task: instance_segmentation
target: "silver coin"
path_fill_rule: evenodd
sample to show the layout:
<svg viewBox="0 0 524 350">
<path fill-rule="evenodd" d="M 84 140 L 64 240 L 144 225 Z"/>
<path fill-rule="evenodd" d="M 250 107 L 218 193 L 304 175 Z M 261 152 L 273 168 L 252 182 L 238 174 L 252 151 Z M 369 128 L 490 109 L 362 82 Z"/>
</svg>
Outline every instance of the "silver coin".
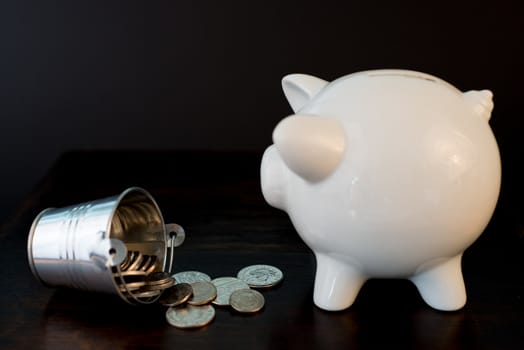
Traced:
<svg viewBox="0 0 524 350">
<path fill-rule="evenodd" d="M 162 305 L 171 307 L 179 305 L 185 303 L 191 296 L 193 292 L 192 285 L 185 283 L 181 283 L 179 284 L 175 284 L 163 292 L 162 295 L 158 301 Z"/>
<path fill-rule="evenodd" d="M 267 265 L 252 265 L 244 268 L 239 271 L 237 275 L 238 278 L 246 282 L 250 287 L 257 288 L 268 288 L 274 286 L 282 281 L 283 277 L 282 271 L 277 268 L 273 266 Z"/>
<path fill-rule="evenodd" d="M 233 292 L 230 297 L 230 304 L 232 308 L 239 312 L 246 313 L 253 313 L 258 311 L 262 309 L 265 303 L 265 299 L 261 293 L 255 290 L 251 289 L 241 289 Z"/>
<path fill-rule="evenodd" d="M 127 283 L 126 282 L 125 287 L 123 285 L 119 285 L 120 291 L 124 292 L 127 291 L 132 291 L 137 290 L 144 286 L 145 284 L 145 282 L 141 281 L 139 282 L 135 282 Z"/>
<path fill-rule="evenodd" d="M 131 293 L 136 297 L 139 298 L 148 298 L 157 296 L 161 294 L 162 292 L 162 290 L 154 290 L 144 291 L 140 290 L 136 292 Z M 126 295 L 128 294 L 126 293 L 125 293 Z"/>
<path fill-rule="evenodd" d="M 191 298 L 187 302 L 192 305 L 202 305 L 207 304 L 214 300 L 217 296 L 217 289 L 213 283 L 209 282 L 195 282 L 190 284 L 193 290 L 193 294 Z"/>
<path fill-rule="evenodd" d="M 172 277 L 171 279 L 166 281 L 162 283 L 152 284 L 146 284 L 143 288 L 143 290 L 148 290 L 146 291 L 155 290 L 163 290 L 172 287 L 174 284 L 175 286 L 175 281 Z"/>
<path fill-rule="evenodd" d="M 144 277 L 146 276 L 146 272 L 137 270 L 131 270 L 127 271 L 122 271 L 120 275 L 125 278 L 126 277 L 137 276 Z M 118 273 L 114 273 L 113 276 L 118 277 L 119 275 Z"/>
<path fill-rule="evenodd" d="M 145 271 L 150 267 L 153 256 L 149 255 L 144 255 L 144 259 L 140 266 L 139 265 L 138 270 Z"/>
<path fill-rule="evenodd" d="M 178 307 L 170 307 L 166 312 L 166 319 L 168 323 L 176 327 L 181 328 L 191 328 L 202 327 L 210 323 L 214 319 L 215 315 L 215 310 L 212 305 L 197 306 L 189 305 Z"/>
<path fill-rule="evenodd" d="M 142 254 L 139 251 L 138 254 L 132 262 L 128 267 L 127 269 L 130 270 L 137 270 L 140 265 L 141 265 L 144 258 Z"/>
<path fill-rule="evenodd" d="M 148 285 L 156 285 L 168 283 L 172 281 L 174 282 L 172 277 L 166 272 L 161 271 L 159 272 L 155 272 L 151 273 L 146 276 L 145 280 Z"/>
<path fill-rule="evenodd" d="M 149 266 L 144 269 L 145 272 L 149 274 L 155 271 L 157 264 L 157 256 L 152 256 L 152 258 Z"/>
<path fill-rule="evenodd" d="M 133 261 L 138 252 L 134 251 L 129 251 L 126 258 L 122 263 L 120 267 L 122 271 L 123 271 L 127 270 L 129 266 Z"/>
<path fill-rule="evenodd" d="M 216 305 L 223 306 L 229 305 L 230 294 L 236 290 L 243 289 L 250 289 L 247 283 L 239 279 L 232 277 L 221 277 L 215 279 L 211 281 L 215 286 L 217 290 L 217 297 L 212 303 Z"/>
<path fill-rule="evenodd" d="M 188 283 L 201 282 L 199 281 L 206 282 L 210 282 L 211 280 L 210 276 L 204 273 L 197 271 L 182 271 L 184 272 L 179 272 L 173 275 L 177 283 Z"/>
</svg>

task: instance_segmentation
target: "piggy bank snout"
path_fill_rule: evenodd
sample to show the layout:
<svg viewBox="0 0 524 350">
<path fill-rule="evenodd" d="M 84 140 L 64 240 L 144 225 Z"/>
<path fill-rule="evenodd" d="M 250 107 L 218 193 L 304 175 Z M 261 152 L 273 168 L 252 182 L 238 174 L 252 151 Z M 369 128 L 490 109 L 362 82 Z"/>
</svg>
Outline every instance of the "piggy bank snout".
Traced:
<svg viewBox="0 0 524 350">
<path fill-rule="evenodd" d="M 273 139 L 275 146 L 286 165 L 296 174 L 307 181 L 316 182 L 325 178 L 333 172 L 342 160 L 345 150 L 346 144 L 346 140 L 344 128 L 340 122 L 335 119 L 310 115 L 294 115 L 284 119 L 278 124 L 273 133 Z"/>
<path fill-rule="evenodd" d="M 282 210 L 286 210 L 285 205 L 285 186 L 287 179 L 285 165 L 280 157 L 278 151 L 274 145 L 272 145 L 266 149 L 262 158 L 260 173 L 262 194 L 267 203 L 274 207 Z"/>
</svg>

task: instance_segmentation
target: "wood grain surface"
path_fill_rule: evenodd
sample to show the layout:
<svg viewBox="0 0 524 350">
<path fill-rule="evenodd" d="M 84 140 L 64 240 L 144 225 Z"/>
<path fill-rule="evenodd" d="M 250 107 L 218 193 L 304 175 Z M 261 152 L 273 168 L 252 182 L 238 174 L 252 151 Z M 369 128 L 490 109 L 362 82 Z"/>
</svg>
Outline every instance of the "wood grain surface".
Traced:
<svg viewBox="0 0 524 350">
<path fill-rule="evenodd" d="M 502 211 L 511 203 L 501 203 L 485 233 L 465 252 L 463 269 L 469 301 L 461 311 L 440 312 L 427 307 L 411 282 L 400 280 L 370 280 L 365 284 L 353 306 L 343 312 L 326 312 L 313 305 L 312 294 L 315 266 L 313 254 L 298 236 L 286 214 L 267 205 L 262 196 L 259 184 L 259 165 L 262 153 L 186 151 L 170 152 L 134 151 L 86 152 L 65 153 L 20 207 L 16 214 L 0 233 L 0 262 L 2 289 L 0 296 L 0 348 L 66 348 L 93 349 L 149 348 L 192 349 L 208 348 L 227 349 L 292 349 L 297 348 L 348 349 L 396 347 L 406 349 L 466 349 L 524 349 L 524 245 L 521 237 Z M 218 308 L 215 320 L 206 327 L 190 331 L 173 328 L 165 320 L 165 308 L 158 306 L 130 306 L 114 296 L 72 290 L 46 288 L 31 275 L 27 261 L 26 244 L 30 225 L 38 212 L 48 207 L 59 207 L 117 194 L 131 186 L 140 186 L 150 191 L 157 201 L 166 221 L 181 224 L 187 232 L 186 242 L 175 252 L 175 271 L 199 270 L 213 277 L 234 276 L 243 267 L 253 264 L 271 264 L 284 272 L 284 281 L 276 287 L 262 292 L 266 300 L 265 309 L 253 315 L 241 315 L 228 308 Z"/>
</svg>

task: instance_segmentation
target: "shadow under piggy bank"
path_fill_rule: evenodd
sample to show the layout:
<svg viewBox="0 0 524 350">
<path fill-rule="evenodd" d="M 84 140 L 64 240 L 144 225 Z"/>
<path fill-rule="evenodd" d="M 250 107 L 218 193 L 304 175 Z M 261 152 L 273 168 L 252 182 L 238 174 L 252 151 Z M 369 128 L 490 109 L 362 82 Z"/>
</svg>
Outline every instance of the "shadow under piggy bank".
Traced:
<svg viewBox="0 0 524 350">
<path fill-rule="evenodd" d="M 397 345 L 401 348 L 431 349 L 446 349 L 479 348 L 474 321 L 467 318 L 467 308 L 454 312 L 443 312 L 427 308 L 420 298 L 414 285 L 406 280 L 370 280 L 365 284 L 354 305 L 345 311 L 329 312 L 314 306 L 311 302 L 312 290 L 302 301 L 301 307 L 296 308 L 296 313 L 289 315 L 288 327 L 278 328 L 272 335 L 270 348 L 275 349 L 308 348 L 330 349 L 335 348 L 346 349 L 359 348 L 363 346 L 370 348 L 383 348 Z M 300 334 L 299 337 L 290 337 L 290 334 Z"/>
</svg>

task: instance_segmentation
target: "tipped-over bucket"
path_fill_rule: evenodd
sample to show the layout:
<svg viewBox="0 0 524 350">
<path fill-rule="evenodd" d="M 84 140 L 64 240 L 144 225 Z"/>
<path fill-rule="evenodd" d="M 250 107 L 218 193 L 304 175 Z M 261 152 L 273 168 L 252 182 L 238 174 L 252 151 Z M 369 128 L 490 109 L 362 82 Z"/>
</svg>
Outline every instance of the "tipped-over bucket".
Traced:
<svg viewBox="0 0 524 350">
<path fill-rule="evenodd" d="M 29 264 L 35 277 L 47 286 L 54 287 L 66 287 L 91 291 L 117 294 L 129 303 L 150 303 L 158 298 L 159 293 L 144 293 L 135 287 L 140 285 L 140 277 L 154 272 L 165 271 L 171 272 L 173 261 L 173 248 L 183 243 L 185 235 L 184 230 L 176 224 L 165 225 L 160 209 L 151 195 L 143 189 L 133 186 L 119 195 L 61 208 L 50 208 L 43 211 L 36 217 L 32 225 L 28 240 L 28 254 Z"/>
</svg>

